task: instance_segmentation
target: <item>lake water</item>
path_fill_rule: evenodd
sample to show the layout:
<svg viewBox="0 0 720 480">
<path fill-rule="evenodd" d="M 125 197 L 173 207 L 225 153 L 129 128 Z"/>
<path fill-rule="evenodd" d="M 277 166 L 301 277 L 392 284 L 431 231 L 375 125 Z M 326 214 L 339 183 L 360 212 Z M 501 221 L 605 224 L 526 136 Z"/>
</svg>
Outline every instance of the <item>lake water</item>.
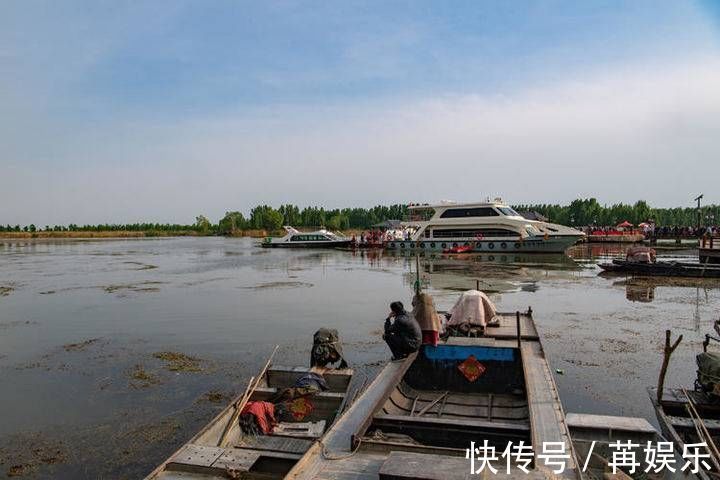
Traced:
<svg viewBox="0 0 720 480">
<path fill-rule="evenodd" d="M 409 305 L 415 276 L 415 258 L 384 254 L 260 249 L 252 239 L 198 238 L 87 241 L 0 241 L 0 473 L 14 471 L 28 478 L 138 478 L 149 472 L 222 408 L 261 367 L 276 344 L 280 345 L 275 364 L 308 364 L 313 332 L 324 325 L 340 330 L 346 356 L 361 377 L 372 376 L 389 356 L 380 336 L 389 301 L 400 299 Z M 595 261 L 622 254 L 621 247 L 572 248 L 568 256 L 494 256 L 421 259 L 422 281 L 440 309 L 450 308 L 461 290 L 475 287 L 477 280 L 502 311 L 524 310 L 531 305 L 566 411 L 639 416 L 656 423 L 645 387 L 656 385 L 665 328 L 685 337 L 673 358 L 667 384 L 691 386 L 695 375 L 695 356 L 720 313 L 720 284 L 716 281 L 662 281 L 600 276 Z M 155 355 L 167 351 L 192 357 L 179 367 Z"/>
</svg>

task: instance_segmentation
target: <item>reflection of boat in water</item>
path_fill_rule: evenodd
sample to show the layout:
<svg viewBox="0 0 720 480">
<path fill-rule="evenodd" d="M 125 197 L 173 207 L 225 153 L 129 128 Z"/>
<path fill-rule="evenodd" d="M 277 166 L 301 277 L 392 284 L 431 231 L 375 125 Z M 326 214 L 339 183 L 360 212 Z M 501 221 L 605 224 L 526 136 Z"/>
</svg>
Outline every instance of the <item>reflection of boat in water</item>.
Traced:
<svg viewBox="0 0 720 480">
<path fill-rule="evenodd" d="M 148 476 L 146 480 L 180 479 L 195 480 L 210 480 L 222 478 L 282 478 L 279 472 L 289 470 L 316 441 L 320 439 L 343 409 L 346 395 L 353 373 L 351 369 L 326 369 L 295 367 L 283 367 L 270 365 L 261 375 L 254 390 L 250 391 L 249 400 L 253 402 L 268 402 L 296 384 L 299 379 L 311 372 L 321 373 L 328 387 L 327 391 L 320 391 L 306 397 L 298 397 L 306 401 L 292 404 L 288 411 L 292 420 L 278 422 L 270 434 L 256 435 L 244 433 L 238 422 L 237 406 L 249 404 L 244 394 L 238 397 L 186 444 Z M 301 420 L 296 420 L 295 414 L 303 408 Z M 232 472 L 238 476 L 228 476 Z"/>
<path fill-rule="evenodd" d="M 491 202 L 471 203 L 462 204 L 450 203 L 434 205 L 417 205 L 409 207 L 410 217 L 402 226 L 415 230 L 410 239 L 386 241 L 386 248 L 393 250 L 400 250 L 440 252 L 461 247 L 476 252 L 496 252 L 501 253 L 524 252 L 550 252 L 561 253 L 584 237 L 584 233 L 570 227 L 534 220 L 527 220 L 500 199 Z"/>
<path fill-rule="evenodd" d="M 275 248 L 326 248 L 347 247 L 351 245 L 352 241 L 351 239 L 338 235 L 330 231 L 323 229 L 311 232 L 301 232 L 290 226 L 285 226 L 286 235 L 280 238 L 265 238 L 261 244 L 262 247 Z"/>
<path fill-rule="evenodd" d="M 412 257 L 418 256 L 426 261 L 431 261 L 436 264 L 444 262 L 450 265 L 453 264 L 507 264 L 521 266 L 535 266 L 551 268 L 558 268 L 579 269 L 580 265 L 573 258 L 561 253 L 534 253 L 530 254 L 514 253 L 504 253 L 500 252 L 496 253 L 455 253 L 455 254 L 436 252 L 420 252 L 403 250 L 405 251 L 387 251 L 383 254 L 387 256 Z"/>
<path fill-rule="evenodd" d="M 607 272 L 633 274 L 651 276 L 671 276 L 701 278 L 720 278 L 720 266 L 695 263 L 671 262 L 653 262 L 647 263 L 626 261 L 626 260 L 615 259 L 610 263 L 603 263 L 599 264 L 600 268 Z"/>
</svg>

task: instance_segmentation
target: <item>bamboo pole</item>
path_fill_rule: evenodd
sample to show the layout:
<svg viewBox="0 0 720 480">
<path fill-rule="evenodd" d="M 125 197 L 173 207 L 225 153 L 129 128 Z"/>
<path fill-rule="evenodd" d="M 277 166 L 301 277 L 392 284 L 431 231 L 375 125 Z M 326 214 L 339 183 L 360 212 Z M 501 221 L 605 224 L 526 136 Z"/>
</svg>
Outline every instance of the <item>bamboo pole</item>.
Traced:
<svg viewBox="0 0 720 480">
<path fill-rule="evenodd" d="M 683 387 L 682 391 L 688 401 L 686 408 L 690 415 L 699 437 L 699 438 L 705 442 L 711 454 L 711 459 L 714 464 L 716 469 L 720 472 L 720 453 L 709 432 L 705 426 L 702 418 L 697 411 L 694 402 L 686 390 Z"/>
<path fill-rule="evenodd" d="M 663 354 L 663 361 L 659 375 L 657 391 L 657 401 L 659 405 L 661 402 L 664 386 L 665 379 L 669 363 L 670 357 L 683 339 L 683 335 L 679 336 L 675 343 L 671 345 L 671 330 L 666 330 L 665 344 Z"/>
<path fill-rule="evenodd" d="M 265 375 L 271 363 L 273 358 L 279 347 L 277 344 L 260 373 L 257 377 L 252 377 L 244 394 L 235 406 L 235 411 L 226 425 L 218 443 L 218 447 L 223 447 L 226 441 L 229 432 L 262 379 Z"/>
</svg>

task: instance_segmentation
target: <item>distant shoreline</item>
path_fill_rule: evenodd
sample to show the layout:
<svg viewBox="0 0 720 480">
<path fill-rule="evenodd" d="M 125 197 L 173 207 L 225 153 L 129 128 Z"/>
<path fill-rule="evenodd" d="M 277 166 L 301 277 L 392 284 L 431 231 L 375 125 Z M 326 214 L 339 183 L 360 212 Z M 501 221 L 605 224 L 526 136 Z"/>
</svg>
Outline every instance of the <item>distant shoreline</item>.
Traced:
<svg viewBox="0 0 720 480">
<path fill-rule="evenodd" d="M 146 238 L 169 237 L 186 237 L 217 236 L 212 233 L 205 234 L 197 231 L 71 231 L 37 231 L 35 232 L 0 232 L 0 239 L 72 239 L 105 238 L 109 239 L 118 238 Z M 238 237 L 242 237 L 263 238 L 269 235 L 265 230 L 243 230 L 227 236 Z"/>
<path fill-rule="evenodd" d="M 25 232 L 0 232 L 0 239 L 91 239 L 95 238 L 99 239 L 103 238 L 108 239 L 174 237 L 201 237 L 222 236 L 212 233 L 203 233 L 189 230 L 187 231 L 47 231 Z M 262 238 L 270 236 L 281 236 L 285 234 L 285 231 L 271 232 L 264 230 L 248 229 L 250 230 L 239 230 L 227 235 L 223 235 L 226 237 L 239 237 Z M 352 229 L 344 232 L 346 236 L 358 235 L 364 230 L 356 229 Z"/>
</svg>

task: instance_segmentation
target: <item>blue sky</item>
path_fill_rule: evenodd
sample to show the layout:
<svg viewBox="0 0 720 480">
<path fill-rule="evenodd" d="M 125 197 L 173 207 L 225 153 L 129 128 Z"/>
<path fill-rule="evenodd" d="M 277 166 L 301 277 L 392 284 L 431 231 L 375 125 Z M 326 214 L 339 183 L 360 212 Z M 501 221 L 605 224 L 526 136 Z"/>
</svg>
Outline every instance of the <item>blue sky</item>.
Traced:
<svg viewBox="0 0 720 480">
<path fill-rule="evenodd" d="M 225 210 L 246 210 L 258 202 L 341 206 L 448 199 L 469 200 L 500 195 L 515 203 L 568 201 L 578 196 L 595 196 L 605 203 L 643 199 L 662 206 L 685 205 L 700 189 L 711 202 L 720 169 L 720 4 L 716 2 L 670 1 L 534 2 L 305 2 L 175 1 L 49 2 L 25 0 L 0 2 L 0 152 L 0 223 L 51 223 L 149 220 L 189 221 L 201 212 L 216 220 Z"/>
</svg>

